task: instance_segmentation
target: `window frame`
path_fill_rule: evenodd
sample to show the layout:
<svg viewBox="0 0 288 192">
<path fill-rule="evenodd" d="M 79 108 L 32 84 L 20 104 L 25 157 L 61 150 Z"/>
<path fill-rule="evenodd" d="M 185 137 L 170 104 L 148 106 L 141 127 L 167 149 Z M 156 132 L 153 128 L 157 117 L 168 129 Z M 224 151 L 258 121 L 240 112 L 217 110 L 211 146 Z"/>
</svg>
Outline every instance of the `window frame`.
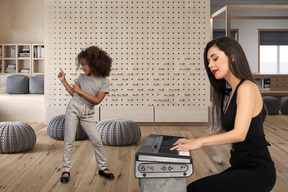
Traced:
<svg viewBox="0 0 288 192">
<path fill-rule="evenodd" d="M 231 29 L 230 32 L 234 31 L 236 34 L 236 39 L 235 39 L 238 43 L 239 41 L 239 29 Z M 225 34 L 226 30 L 227 29 L 213 29 L 213 32 L 216 31 L 223 31 Z M 212 35 L 213 38 L 213 33 Z"/>
<path fill-rule="evenodd" d="M 260 37 L 260 33 L 263 31 L 276 31 L 274 32 L 281 31 L 288 31 L 288 29 L 258 29 L 258 73 L 260 73 L 260 47 L 261 46 L 260 43 L 261 42 L 260 39 L 261 41 Z M 277 74 L 280 74 L 280 48 L 279 46 L 281 45 L 277 45 Z"/>
</svg>

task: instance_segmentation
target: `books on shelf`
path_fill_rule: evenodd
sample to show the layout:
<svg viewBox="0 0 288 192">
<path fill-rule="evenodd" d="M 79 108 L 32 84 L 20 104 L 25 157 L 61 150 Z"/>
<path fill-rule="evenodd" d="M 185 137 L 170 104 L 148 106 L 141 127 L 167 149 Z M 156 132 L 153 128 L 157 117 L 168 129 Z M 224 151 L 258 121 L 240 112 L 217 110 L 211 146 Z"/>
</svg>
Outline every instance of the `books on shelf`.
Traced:
<svg viewBox="0 0 288 192">
<path fill-rule="evenodd" d="M 9 73 L 44 73 L 44 44 L 39 43 L 36 44 L 0 44 L 0 77 L 2 74 Z"/>
<path fill-rule="evenodd" d="M 28 48 L 23 48 L 19 53 L 19 57 L 30 57 L 30 49 Z"/>
<path fill-rule="evenodd" d="M 6 68 L 16 68 L 16 64 L 10 64 L 6 66 L 8 67 Z"/>
<path fill-rule="evenodd" d="M 12 58 L 16 58 L 16 48 L 15 47 L 11 47 L 10 52 L 10 57 Z"/>
<path fill-rule="evenodd" d="M 5 69 L 5 73 L 16 73 L 16 70 Z"/>
<path fill-rule="evenodd" d="M 11 64 L 7 65 L 5 69 L 5 73 L 16 73 L 16 64 Z"/>
<path fill-rule="evenodd" d="M 30 57 L 30 53 L 19 53 L 19 57 Z"/>
<path fill-rule="evenodd" d="M 24 68 L 19 71 L 22 73 L 30 73 L 30 69 L 28 68 Z"/>
<path fill-rule="evenodd" d="M 37 45 L 39 46 L 34 46 L 34 58 L 44 58 L 44 46 L 42 45 Z"/>
</svg>

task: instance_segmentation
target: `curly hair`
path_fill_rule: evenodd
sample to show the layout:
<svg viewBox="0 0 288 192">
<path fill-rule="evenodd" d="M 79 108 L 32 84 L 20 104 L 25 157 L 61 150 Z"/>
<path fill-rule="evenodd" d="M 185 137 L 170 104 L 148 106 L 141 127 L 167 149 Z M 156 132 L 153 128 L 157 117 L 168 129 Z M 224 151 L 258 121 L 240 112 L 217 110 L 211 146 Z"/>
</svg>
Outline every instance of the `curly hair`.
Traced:
<svg viewBox="0 0 288 192">
<path fill-rule="evenodd" d="M 91 74 L 96 75 L 96 76 L 99 75 L 103 77 L 108 77 L 110 74 L 112 63 L 112 59 L 108 54 L 108 53 L 100 49 L 99 47 L 95 46 L 91 46 L 83 50 L 78 54 L 76 58 L 76 62 L 77 68 L 80 68 L 80 59 L 85 59 L 89 66 L 91 71 Z"/>
</svg>

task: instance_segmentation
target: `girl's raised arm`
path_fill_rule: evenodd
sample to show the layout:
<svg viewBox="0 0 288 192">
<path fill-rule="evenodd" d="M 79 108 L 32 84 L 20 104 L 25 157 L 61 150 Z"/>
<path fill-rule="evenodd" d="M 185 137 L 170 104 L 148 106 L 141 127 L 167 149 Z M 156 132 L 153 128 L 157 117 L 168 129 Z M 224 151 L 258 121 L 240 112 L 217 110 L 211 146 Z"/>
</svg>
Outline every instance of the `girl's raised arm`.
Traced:
<svg viewBox="0 0 288 192">
<path fill-rule="evenodd" d="M 63 70 L 60 68 L 60 71 L 58 75 L 58 78 L 62 83 L 68 92 L 71 96 L 74 96 L 75 91 L 73 89 L 67 82 L 65 78 L 65 74 Z"/>
</svg>

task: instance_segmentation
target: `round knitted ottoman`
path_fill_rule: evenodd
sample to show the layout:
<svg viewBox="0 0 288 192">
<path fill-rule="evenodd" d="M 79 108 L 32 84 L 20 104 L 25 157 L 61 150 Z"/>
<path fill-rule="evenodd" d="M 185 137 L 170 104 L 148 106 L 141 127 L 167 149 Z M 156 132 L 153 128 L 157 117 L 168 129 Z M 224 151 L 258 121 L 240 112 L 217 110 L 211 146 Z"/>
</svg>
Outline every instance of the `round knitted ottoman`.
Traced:
<svg viewBox="0 0 288 192">
<path fill-rule="evenodd" d="M 21 122 L 16 122 L 9 121 L 11 122 L 1 122 L 0 125 L 0 153 L 14 153 L 27 151 L 31 149 L 35 145 L 36 141 L 36 136 L 34 131 L 33 128 L 29 125 L 25 123 Z"/>
<path fill-rule="evenodd" d="M 263 100 L 267 109 L 268 113 L 268 115 L 278 115 L 279 113 L 279 106 L 278 99 L 272 96 L 263 96 Z"/>
<path fill-rule="evenodd" d="M 51 119 L 51 120 L 48 125 L 47 130 L 47 134 L 52 138 L 58 140 L 64 140 L 65 120 L 65 115 L 58 115 Z M 80 140 L 84 140 L 89 138 L 88 137 L 86 133 L 80 125 L 81 124 L 78 124 L 75 138 L 76 141 Z"/>
<path fill-rule="evenodd" d="M 281 113 L 285 115 L 288 115 L 288 97 L 282 97 L 281 100 Z"/>
<path fill-rule="evenodd" d="M 97 123 L 97 127 L 103 143 L 105 145 L 119 146 L 120 145 L 129 145 L 137 143 L 140 140 L 141 136 L 141 132 L 139 126 L 134 122 L 130 120 L 122 119 L 106 119 L 108 120 L 103 120 Z"/>
</svg>

